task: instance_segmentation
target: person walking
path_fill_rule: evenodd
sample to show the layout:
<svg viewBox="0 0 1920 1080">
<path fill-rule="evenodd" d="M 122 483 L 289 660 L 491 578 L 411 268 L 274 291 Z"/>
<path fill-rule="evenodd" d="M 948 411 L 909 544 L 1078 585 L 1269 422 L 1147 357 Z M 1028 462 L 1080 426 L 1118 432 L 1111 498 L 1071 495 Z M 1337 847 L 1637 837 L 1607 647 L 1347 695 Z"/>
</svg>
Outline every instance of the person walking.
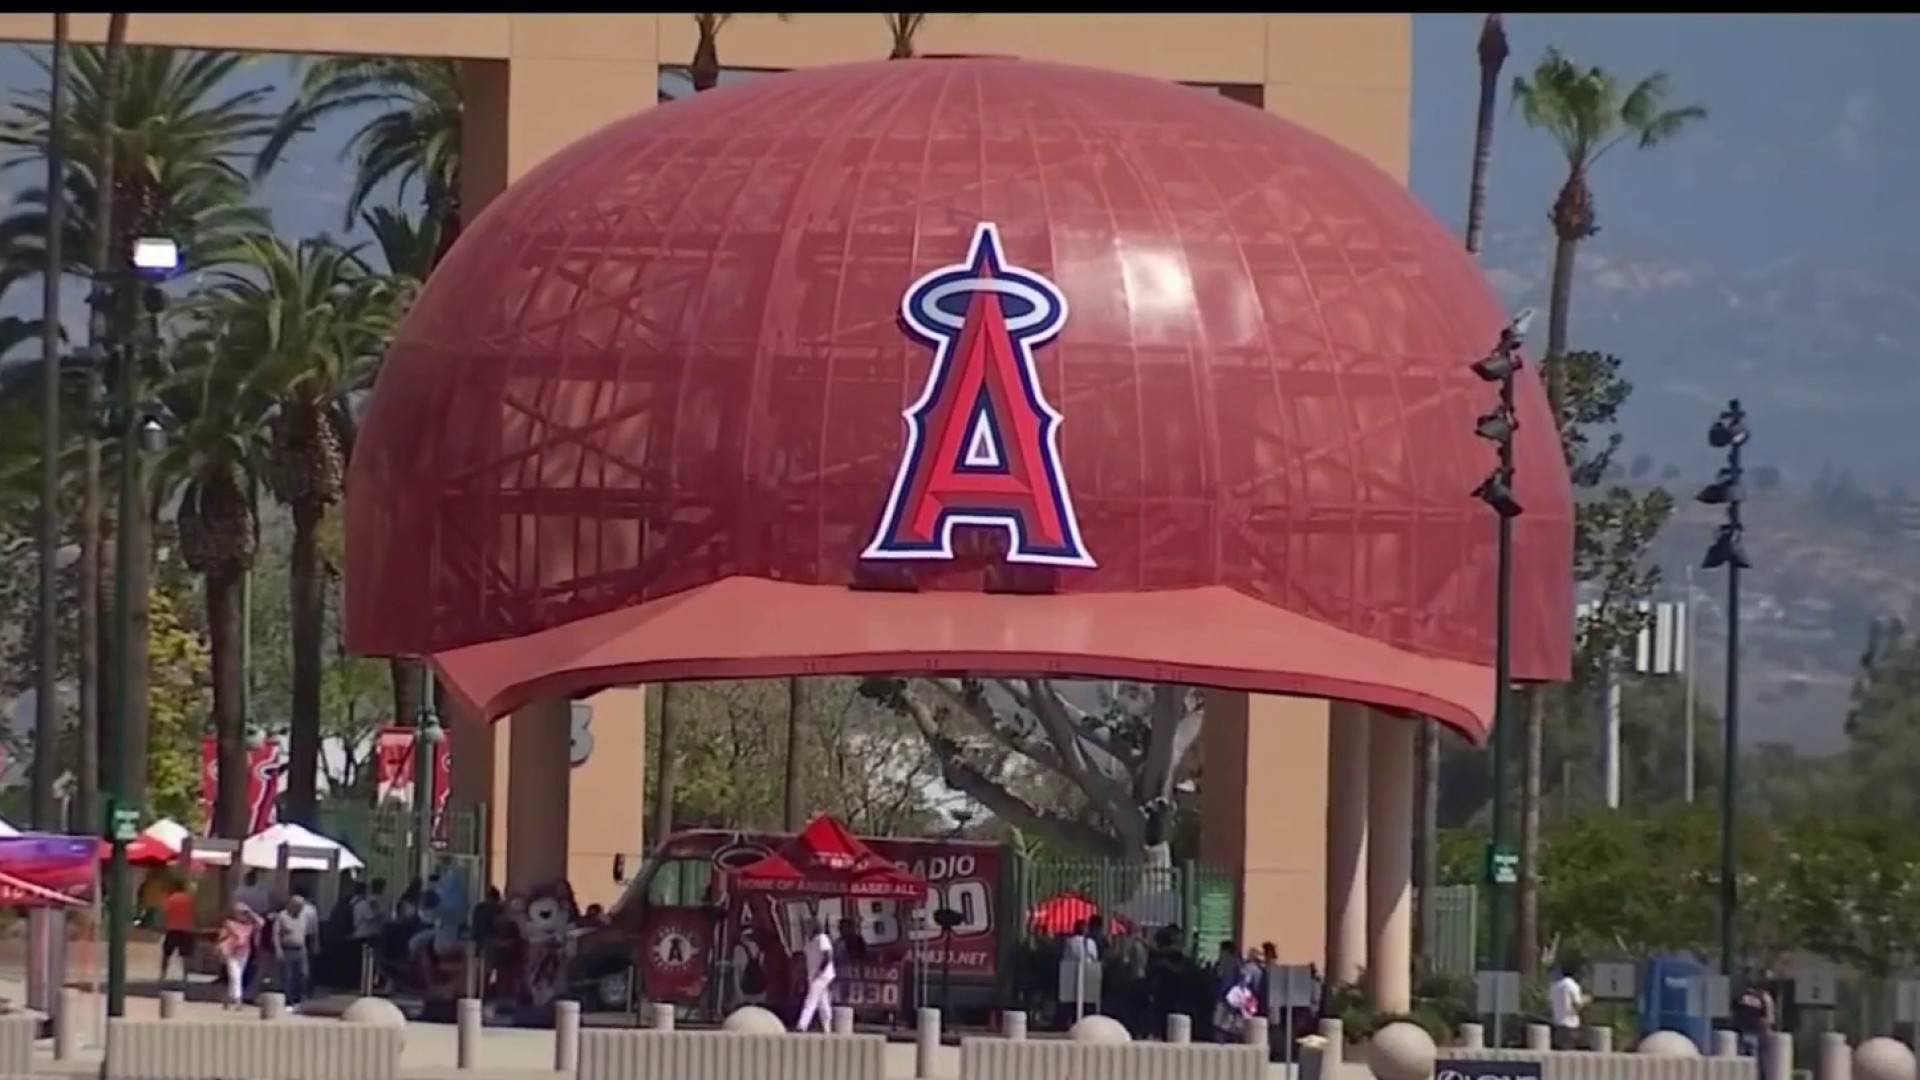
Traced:
<svg viewBox="0 0 1920 1080">
<path fill-rule="evenodd" d="M 218 931 L 216 946 L 223 964 L 227 986 L 223 1009 L 231 1010 L 243 1007 L 246 987 L 246 976 L 257 935 L 261 925 L 261 918 L 244 902 L 233 902 Z"/>
<path fill-rule="evenodd" d="M 831 1030 L 832 986 L 836 975 L 833 956 L 834 947 L 821 920 L 811 919 L 808 925 L 809 936 L 804 951 L 808 980 L 808 989 L 795 1031 L 806 1031 L 817 1014 L 823 1034 Z"/>
<path fill-rule="evenodd" d="M 1559 977 L 1549 987 L 1548 998 L 1551 1026 L 1552 1049 L 1565 1051 L 1582 1049 L 1584 1044 L 1582 1012 L 1587 1000 L 1585 993 L 1577 978 L 1575 966 L 1570 963 L 1562 966 Z"/>
<path fill-rule="evenodd" d="M 180 959 L 181 985 L 186 986 L 191 973 L 198 936 L 198 926 L 193 893 L 185 883 L 175 880 L 160 907 L 163 935 L 161 951 L 160 983 L 166 983 L 171 961 L 176 956 Z"/>
</svg>

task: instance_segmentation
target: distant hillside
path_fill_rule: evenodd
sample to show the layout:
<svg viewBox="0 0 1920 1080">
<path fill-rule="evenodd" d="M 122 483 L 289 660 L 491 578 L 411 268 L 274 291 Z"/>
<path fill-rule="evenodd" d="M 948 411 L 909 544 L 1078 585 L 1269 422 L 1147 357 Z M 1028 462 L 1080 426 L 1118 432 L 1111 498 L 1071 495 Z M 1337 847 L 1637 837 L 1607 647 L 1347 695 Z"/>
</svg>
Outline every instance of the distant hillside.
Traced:
<svg viewBox="0 0 1920 1080">
<path fill-rule="evenodd" d="M 1830 477 L 1813 485 L 1749 490 L 1747 548 L 1754 567 L 1742 577 L 1743 727 L 1747 742 L 1785 741 L 1807 750 L 1831 749 L 1840 742 L 1849 689 L 1871 620 L 1889 616 L 1911 617 L 1920 610 L 1920 504 L 1899 493 L 1874 497 L 1842 478 Z M 1723 697 L 1726 572 L 1697 569 L 1720 518 L 1719 511 L 1691 501 L 1698 483 L 1669 483 L 1682 502 L 1679 517 L 1663 535 L 1657 551 L 1671 596 L 1684 596 L 1687 569 L 1693 567 L 1700 660 L 1698 693 L 1716 705 Z"/>
<path fill-rule="evenodd" d="M 1669 460 L 1704 463 L 1708 453 L 1701 437 L 1717 409 L 1730 397 L 1742 397 L 1754 419 L 1754 460 L 1776 464 L 1795 480 L 1811 481 L 1824 466 L 1844 469 L 1877 485 L 1920 485 L 1911 464 L 1920 450 L 1920 267 L 1905 250 L 1779 260 L 1762 265 L 1730 266 L 1662 250 L 1659 241 L 1602 231 L 1583 256 L 1574 306 L 1574 345 L 1619 354 L 1637 390 L 1623 421 L 1631 450 Z M 1551 234 L 1543 227 L 1490 234 L 1484 261 L 1510 304 L 1544 306 Z"/>
</svg>

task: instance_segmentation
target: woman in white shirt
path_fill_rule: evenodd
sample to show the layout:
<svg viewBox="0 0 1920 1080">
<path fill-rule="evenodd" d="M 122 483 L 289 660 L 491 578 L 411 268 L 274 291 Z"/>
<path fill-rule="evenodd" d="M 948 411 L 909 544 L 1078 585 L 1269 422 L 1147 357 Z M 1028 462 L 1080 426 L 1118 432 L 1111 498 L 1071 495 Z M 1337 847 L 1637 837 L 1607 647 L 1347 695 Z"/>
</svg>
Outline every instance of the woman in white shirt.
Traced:
<svg viewBox="0 0 1920 1080">
<path fill-rule="evenodd" d="M 808 1029 L 817 1014 L 823 1033 L 831 1030 L 831 989 L 836 975 L 833 958 L 834 946 L 821 921 L 814 919 L 807 923 L 808 937 L 804 950 L 808 979 L 808 990 L 795 1030 L 802 1031 Z"/>
</svg>

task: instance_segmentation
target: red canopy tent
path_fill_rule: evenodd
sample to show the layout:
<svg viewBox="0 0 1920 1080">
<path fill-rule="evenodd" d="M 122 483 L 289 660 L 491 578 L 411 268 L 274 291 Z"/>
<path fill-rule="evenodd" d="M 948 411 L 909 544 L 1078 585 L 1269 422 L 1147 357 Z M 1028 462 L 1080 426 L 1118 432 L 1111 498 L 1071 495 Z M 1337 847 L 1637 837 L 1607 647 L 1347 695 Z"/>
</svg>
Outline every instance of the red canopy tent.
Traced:
<svg viewBox="0 0 1920 1080">
<path fill-rule="evenodd" d="M 875 852 L 830 815 L 821 815 L 812 821 L 779 851 L 773 852 L 733 872 L 733 886 L 744 892 L 784 893 L 824 896 L 868 896 L 918 900 L 925 896 L 928 883 Z"/>
<path fill-rule="evenodd" d="M 1028 922 L 1037 932 L 1056 935 L 1068 933 L 1077 925 L 1102 914 L 1100 907 L 1092 900 L 1077 892 L 1070 890 L 1053 895 L 1035 904 L 1029 912 Z M 1105 916 L 1112 930 L 1124 930 L 1128 923 L 1119 915 Z"/>
</svg>

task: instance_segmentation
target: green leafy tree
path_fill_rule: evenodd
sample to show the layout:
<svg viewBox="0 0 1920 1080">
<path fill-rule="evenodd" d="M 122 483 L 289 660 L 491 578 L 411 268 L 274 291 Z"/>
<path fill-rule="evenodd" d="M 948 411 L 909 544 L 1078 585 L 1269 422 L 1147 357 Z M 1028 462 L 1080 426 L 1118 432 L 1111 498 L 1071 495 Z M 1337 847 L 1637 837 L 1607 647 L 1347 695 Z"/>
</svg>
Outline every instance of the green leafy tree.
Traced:
<svg viewBox="0 0 1920 1080">
<path fill-rule="evenodd" d="M 164 585 L 156 587 L 151 599 L 149 707 L 152 733 L 146 767 L 149 818 L 171 817 L 191 827 L 199 824 L 201 791 L 200 742 L 209 707 L 210 652 L 204 639 L 189 626 L 183 615 L 184 600 Z"/>
</svg>

